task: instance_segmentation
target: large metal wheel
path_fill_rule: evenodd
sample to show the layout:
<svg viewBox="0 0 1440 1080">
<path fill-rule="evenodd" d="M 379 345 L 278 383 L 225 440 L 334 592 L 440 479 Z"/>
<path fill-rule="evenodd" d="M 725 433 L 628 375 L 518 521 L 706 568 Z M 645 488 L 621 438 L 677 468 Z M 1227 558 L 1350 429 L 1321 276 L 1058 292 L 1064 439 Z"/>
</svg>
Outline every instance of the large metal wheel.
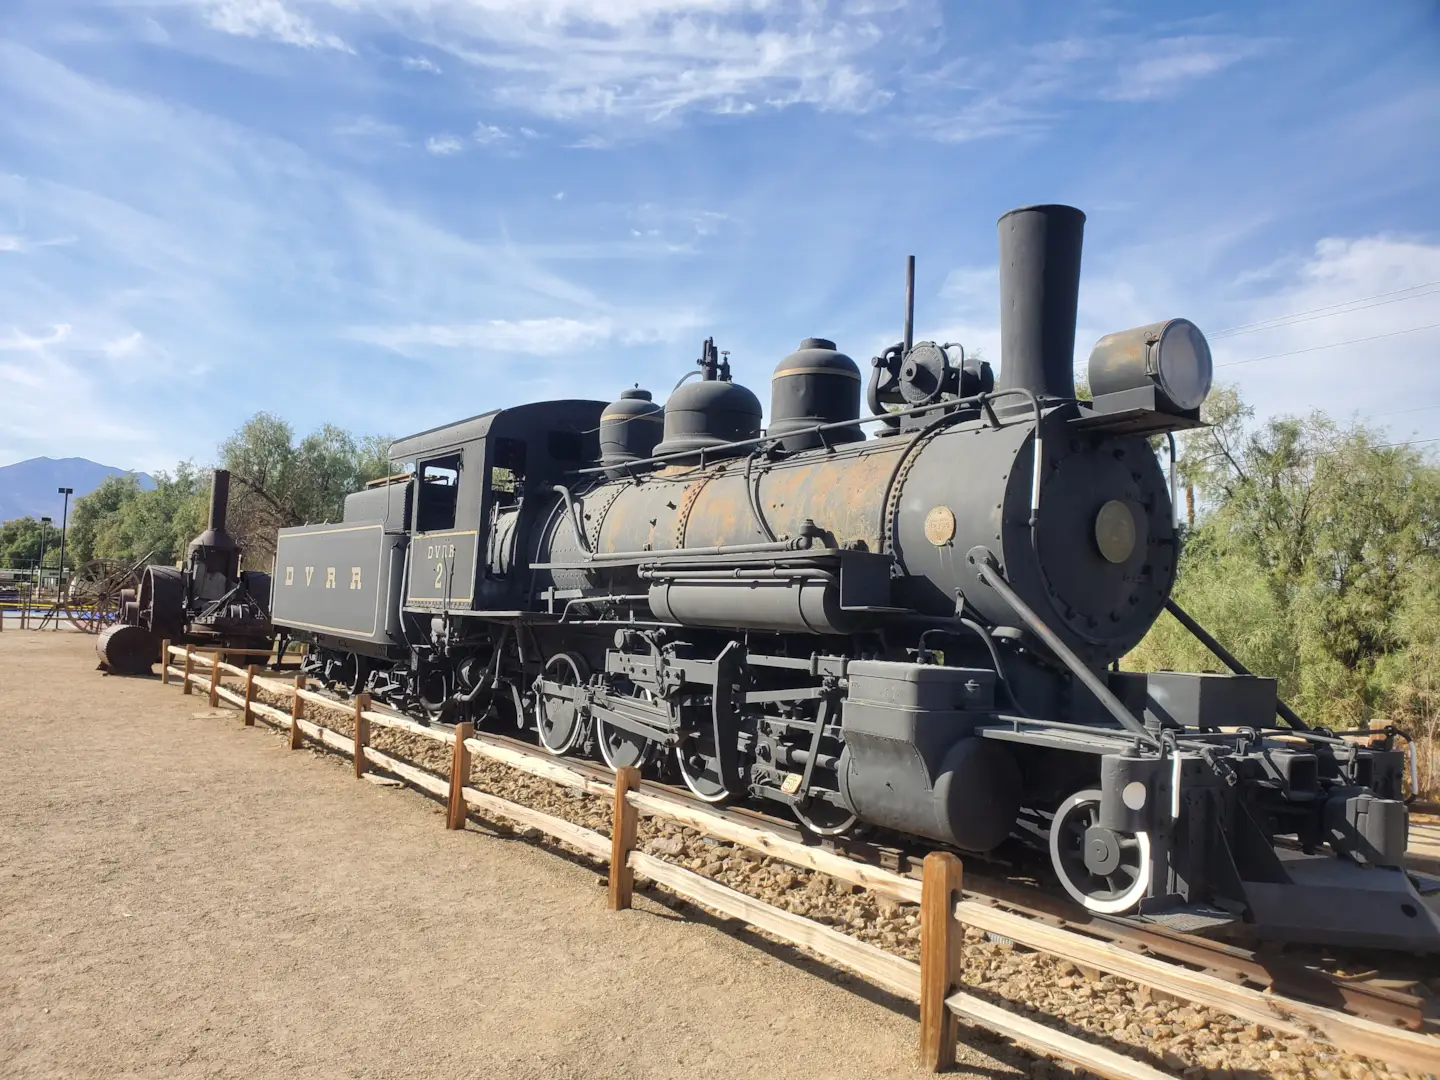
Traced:
<svg viewBox="0 0 1440 1080">
<path fill-rule="evenodd" d="M 596 716 L 594 721 L 597 746 L 600 756 L 607 766 L 614 770 L 624 767 L 644 768 L 652 758 L 657 744 L 641 735 L 606 723 L 601 717 Z M 654 697 L 648 690 L 639 689 L 635 696 L 648 702 L 653 702 Z"/>
<path fill-rule="evenodd" d="M 686 787 L 698 798 L 707 803 L 720 804 L 730 801 L 736 794 L 724 776 L 719 755 L 716 751 L 713 733 L 707 728 L 699 732 L 686 737 L 676 747 L 676 755 L 682 779 Z"/>
<path fill-rule="evenodd" d="M 584 727 L 582 712 L 569 694 L 547 693 L 542 683 L 536 687 L 535 702 L 535 721 L 540 744 L 545 750 L 557 756 L 570 753 L 579 741 Z M 573 652 L 557 653 L 547 661 L 544 671 L 545 680 L 566 687 L 579 687 L 589 679 L 589 668 L 583 657 Z"/>
<path fill-rule="evenodd" d="M 1082 790 L 1069 797 L 1057 810 L 1050 827 L 1049 842 L 1053 865 L 1066 892 L 1088 910 L 1101 914 L 1120 914 L 1133 908 L 1145 895 L 1151 875 L 1151 849 L 1148 833 L 1121 833 L 1099 826 L 1100 791 Z"/>
<path fill-rule="evenodd" d="M 843 834 L 853 827 L 857 820 L 857 815 L 841 806 L 823 798 L 817 797 L 811 799 L 804 805 L 794 805 L 791 811 L 806 829 L 819 836 L 834 836 Z"/>
<path fill-rule="evenodd" d="M 66 614 L 75 627 L 85 632 L 98 634 L 107 627 L 121 621 L 125 591 L 137 589 L 139 584 L 139 569 L 122 560 L 96 559 L 85 563 L 71 573 L 66 594 Z"/>
</svg>

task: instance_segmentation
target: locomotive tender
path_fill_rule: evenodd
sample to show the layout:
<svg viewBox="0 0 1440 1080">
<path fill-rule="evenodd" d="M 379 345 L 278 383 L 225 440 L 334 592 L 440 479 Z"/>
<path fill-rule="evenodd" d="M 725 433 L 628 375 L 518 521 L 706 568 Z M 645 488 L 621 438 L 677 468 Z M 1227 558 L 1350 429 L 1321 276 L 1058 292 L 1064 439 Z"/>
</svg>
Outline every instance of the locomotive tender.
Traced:
<svg viewBox="0 0 1440 1080">
<path fill-rule="evenodd" d="M 396 476 L 348 496 L 343 522 L 281 530 L 274 569 L 273 621 L 278 633 L 308 640 L 316 674 L 422 715 L 528 727 L 551 754 L 585 754 L 682 782 L 703 801 L 780 804 L 820 836 L 876 827 L 983 853 L 1016 835 L 1046 847 L 1063 887 L 1088 908 L 1200 931 L 1236 924 L 1261 937 L 1437 950 L 1440 924 L 1401 865 L 1407 825 L 1400 750 L 1356 745 L 1305 724 L 1277 698 L 1275 680 L 1250 675 L 1171 600 L 1179 542 L 1173 516 L 1173 438 L 1170 481 L 1149 441 L 1195 425 L 1212 377 L 1209 347 L 1196 327 L 1181 319 L 1106 336 L 1090 356 L 1091 402 L 1075 400 L 1072 365 L 1084 214 L 1066 206 L 1014 210 L 1000 219 L 1001 379 L 957 346 L 912 341 L 913 284 L 903 341 L 871 361 L 869 378 L 828 340 L 808 339 L 774 371 L 769 429 L 754 394 L 730 380 L 729 364 L 707 340 L 697 382 L 682 381 L 663 408 L 635 389 L 614 403 L 563 399 L 495 411 L 395 441 Z M 1121 672 L 1117 664 L 1167 607 L 1209 645 L 1231 674 Z M 860 418 L 862 384 L 872 416 Z"/>
</svg>

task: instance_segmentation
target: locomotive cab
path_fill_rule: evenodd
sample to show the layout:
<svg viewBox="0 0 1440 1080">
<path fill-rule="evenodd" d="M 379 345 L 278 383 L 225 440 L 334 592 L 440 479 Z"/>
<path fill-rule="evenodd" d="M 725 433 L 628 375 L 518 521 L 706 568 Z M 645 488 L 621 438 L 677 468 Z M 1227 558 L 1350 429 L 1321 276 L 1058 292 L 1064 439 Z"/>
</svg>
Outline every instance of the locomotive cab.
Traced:
<svg viewBox="0 0 1440 1080">
<path fill-rule="evenodd" d="M 552 487 L 573 470 L 599 460 L 598 429 L 604 402 L 568 400 L 538 403 L 500 410 L 398 440 L 390 448 L 393 461 L 412 463 L 417 483 L 404 605 L 416 614 L 453 614 L 518 609 L 528 589 L 514 543 L 522 525 L 534 511 L 532 504 L 550 499 Z"/>
</svg>

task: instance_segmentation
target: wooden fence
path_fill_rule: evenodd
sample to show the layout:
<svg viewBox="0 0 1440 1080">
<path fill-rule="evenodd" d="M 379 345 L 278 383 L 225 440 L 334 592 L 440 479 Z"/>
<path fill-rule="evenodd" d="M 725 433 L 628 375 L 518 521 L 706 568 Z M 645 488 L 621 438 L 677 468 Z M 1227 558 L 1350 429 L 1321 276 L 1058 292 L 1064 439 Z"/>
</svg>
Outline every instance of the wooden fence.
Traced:
<svg viewBox="0 0 1440 1080">
<path fill-rule="evenodd" d="M 1172 997 L 1422 1073 L 1440 1072 L 1440 1039 L 1250 988 L 1007 911 L 964 895 L 961 861 L 947 852 L 927 855 L 920 880 L 804 844 L 762 827 L 747 825 L 643 787 L 636 769 L 620 769 L 612 785 L 588 776 L 556 758 L 526 752 L 459 723 L 452 733 L 372 708 L 367 694 L 343 703 L 308 689 L 306 675 L 282 679 L 227 663 L 211 651 L 165 644 L 163 649 L 162 682 L 178 676 L 184 693 L 205 690 L 212 707 L 223 701 L 238 707 L 247 726 L 259 716 L 289 731 L 292 750 L 310 740 L 353 758 L 356 778 L 374 766 L 446 801 L 445 827 L 463 829 L 469 811 L 515 820 L 609 865 L 609 905 L 615 911 L 630 908 L 634 876 L 639 873 L 690 900 L 850 969 L 896 996 L 920 1004 L 920 1057 L 933 1072 L 954 1064 L 958 1020 L 985 1028 L 1037 1053 L 1062 1058 L 1112 1080 L 1158 1080 L 1168 1074 L 1108 1048 L 1039 1023 L 961 989 L 965 924 L 1087 968 L 1108 972 Z M 891 900 L 920 905 L 921 961 L 919 965 L 814 921 L 783 910 L 635 848 L 636 822 L 641 814 L 669 819 L 709 836 L 872 891 Z M 465 783 L 475 754 L 554 783 L 613 801 L 612 835 L 608 837 L 553 815 L 471 788 Z M 373 748 L 368 741 L 374 726 L 403 730 L 453 748 L 450 781 Z M 354 729 L 350 737 L 325 727 L 309 716 L 312 707 L 348 716 Z M 289 712 L 254 699 L 257 689 L 291 699 Z M 242 693 L 223 686 L 222 674 L 244 680 Z"/>
</svg>

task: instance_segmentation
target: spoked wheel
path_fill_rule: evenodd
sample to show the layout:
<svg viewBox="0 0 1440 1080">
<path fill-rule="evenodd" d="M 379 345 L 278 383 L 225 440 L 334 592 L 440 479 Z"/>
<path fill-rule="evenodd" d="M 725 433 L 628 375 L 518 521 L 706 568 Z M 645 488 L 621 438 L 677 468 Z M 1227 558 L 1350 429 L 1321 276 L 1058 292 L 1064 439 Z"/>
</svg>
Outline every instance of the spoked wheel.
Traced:
<svg viewBox="0 0 1440 1080">
<path fill-rule="evenodd" d="M 676 747 L 676 754 L 680 771 L 684 784 L 696 797 L 708 803 L 717 804 L 729 801 L 736 794 L 726 782 L 720 760 L 715 748 L 713 733 L 708 728 L 700 732 L 686 737 Z"/>
<path fill-rule="evenodd" d="M 75 627 L 85 632 L 98 634 L 107 627 L 121 621 L 125 592 L 135 590 L 140 582 L 137 569 L 122 561 L 106 559 L 95 559 L 83 564 L 72 572 L 65 598 L 66 614 Z"/>
<path fill-rule="evenodd" d="M 656 744 L 644 736 L 606 723 L 603 718 L 595 716 L 595 731 L 598 750 L 603 761 L 613 770 L 625 767 L 645 768 L 653 756 Z M 635 697 L 653 703 L 654 697 L 648 690 L 639 689 Z"/>
<path fill-rule="evenodd" d="M 579 741 L 584 726 L 581 711 L 569 695 L 547 693 L 542 684 L 536 688 L 535 703 L 535 718 L 539 740 L 543 748 L 555 755 L 562 755 L 570 752 Z M 589 668 L 584 658 L 574 652 L 556 653 L 547 661 L 543 677 L 550 682 L 569 687 L 579 687 L 589 678 Z"/>
<path fill-rule="evenodd" d="M 1099 826 L 1100 791 L 1084 790 L 1071 795 L 1058 809 L 1050 826 L 1049 841 L 1053 865 L 1065 890 L 1088 910 L 1103 914 L 1118 914 L 1133 908 L 1145 894 L 1151 874 L 1151 852 L 1148 832 L 1123 833 Z"/>
</svg>

